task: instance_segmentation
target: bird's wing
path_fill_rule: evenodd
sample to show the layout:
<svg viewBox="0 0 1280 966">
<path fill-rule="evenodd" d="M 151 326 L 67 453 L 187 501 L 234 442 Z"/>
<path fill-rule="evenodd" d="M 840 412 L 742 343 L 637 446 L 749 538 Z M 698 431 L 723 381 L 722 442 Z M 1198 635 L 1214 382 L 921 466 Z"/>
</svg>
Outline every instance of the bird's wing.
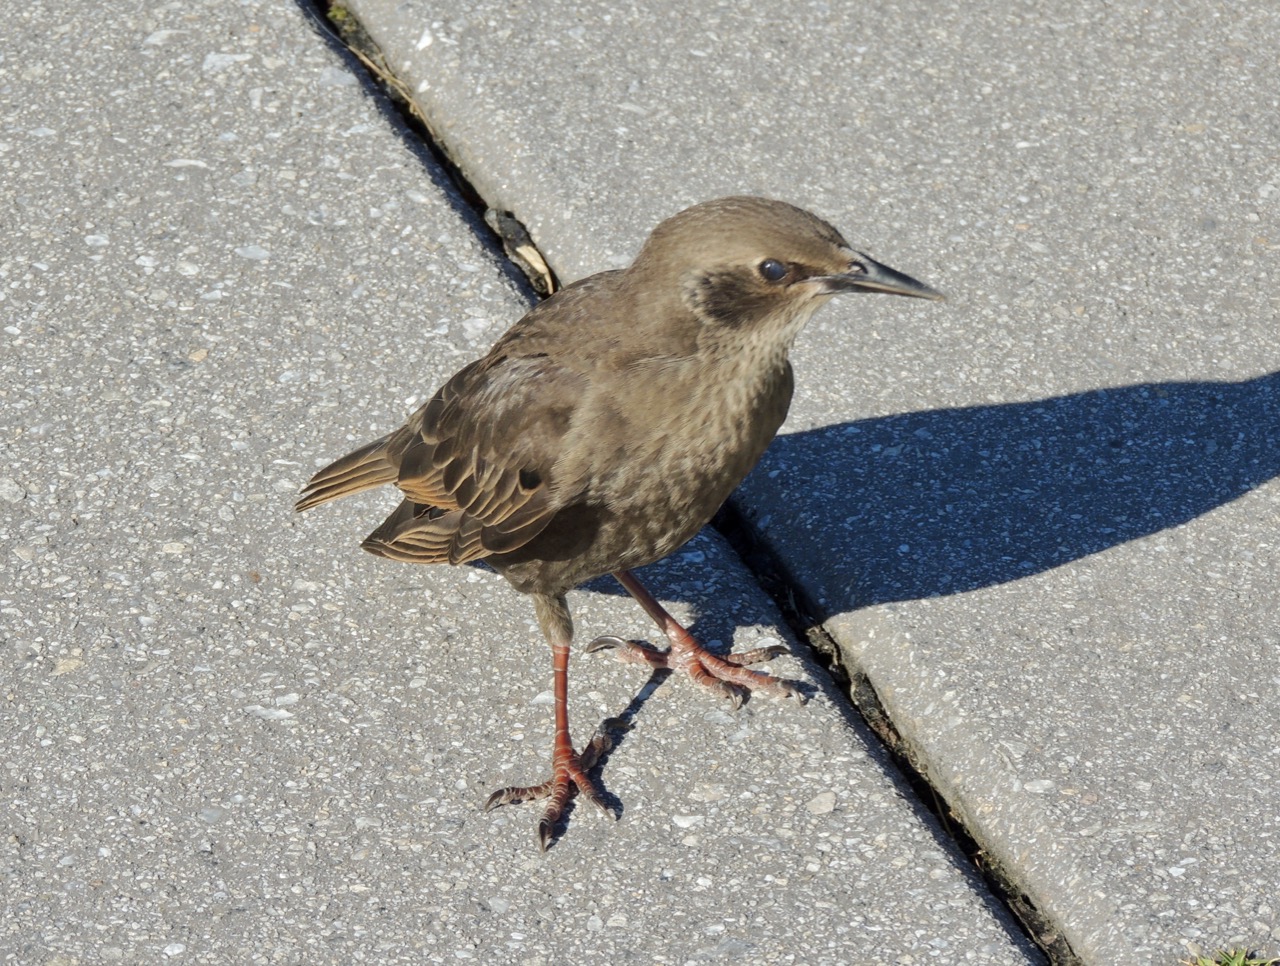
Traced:
<svg viewBox="0 0 1280 966">
<path fill-rule="evenodd" d="M 426 563 L 459 563 L 516 549 L 535 537 L 573 494 L 558 486 L 553 474 L 562 443 L 586 386 L 583 376 L 540 353 L 506 353 L 500 343 L 490 355 L 460 371 L 387 442 L 385 451 L 397 468 L 396 483 L 407 499 L 363 544 L 367 550 L 390 558 Z"/>
</svg>

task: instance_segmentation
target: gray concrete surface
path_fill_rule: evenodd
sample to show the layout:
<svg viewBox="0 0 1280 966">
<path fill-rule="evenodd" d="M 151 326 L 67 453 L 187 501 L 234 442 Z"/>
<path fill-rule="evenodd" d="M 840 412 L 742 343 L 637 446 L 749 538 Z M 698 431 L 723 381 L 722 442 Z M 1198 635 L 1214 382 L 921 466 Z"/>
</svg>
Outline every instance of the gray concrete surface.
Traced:
<svg viewBox="0 0 1280 966">
<path fill-rule="evenodd" d="M 634 667 L 576 656 L 571 712 L 580 744 L 602 719 L 628 713 L 634 726 L 610 756 L 602 780 L 624 809 L 619 823 L 575 811 L 564 839 L 545 857 L 535 849 L 536 808 L 479 809 L 492 787 L 541 778 L 550 749 L 549 666 L 528 603 L 484 571 L 398 567 L 360 553 L 356 545 L 394 501 L 371 494 L 297 518 L 290 505 L 314 467 L 388 427 L 520 314 L 525 304 L 433 170 L 294 6 L 189 2 L 146 9 L 76 2 L 11 10 L 0 46 L 0 388 L 5 462 L 0 472 L 0 792 L 0 962 L 23 963 L 783 962 L 1022 963 L 1038 959 L 933 826 L 905 797 L 850 717 L 820 688 L 806 707 L 755 700 L 736 715 L 681 680 L 654 686 Z M 750 647 L 780 636 L 779 616 L 717 537 L 707 533 L 651 574 L 656 591 L 706 639 Z M 640 609 L 605 585 L 574 596 L 580 633 L 650 634 Z M 782 658 L 781 672 L 820 682 L 803 660 Z"/>
<path fill-rule="evenodd" d="M 795 352 L 799 390 L 791 424 L 738 499 L 810 598 L 852 664 L 867 673 L 926 768 L 988 850 L 1007 867 L 1089 963 L 1162 962 L 1229 944 L 1280 954 L 1280 877 L 1274 860 L 1280 790 L 1277 524 L 1280 520 L 1277 254 L 1280 244 L 1280 10 L 1272 6 L 1145 3 L 653 4 L 432 3 L 427 0 L 351 0 L 455 157 L 492 203 L 513 210 L 566 279 L 627 261 L 656 220 L 700 199 L 743 190 L 783 197 L 824 213 L 871 253 L 951 293 L 947 306 L 842 301 L 821 313 Z"/>
</svg>

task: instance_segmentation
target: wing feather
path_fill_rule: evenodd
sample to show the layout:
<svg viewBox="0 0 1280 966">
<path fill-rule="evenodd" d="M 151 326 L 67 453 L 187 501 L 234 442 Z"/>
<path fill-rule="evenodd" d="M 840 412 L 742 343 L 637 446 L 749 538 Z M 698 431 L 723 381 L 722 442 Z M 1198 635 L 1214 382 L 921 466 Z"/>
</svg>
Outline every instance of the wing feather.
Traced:
<svg viewBox="0 0 1280 966">
<path fill-rule="evenodd" d="M 362 544 L 367 551 L 394 559 L 422 563 L 458 563 L 516 550 L 540 534 L 561 509 L 581 496 L 582 481 L 556 478 L 564 441 L 580 411 L 590 385 L 581 353 L 562 354 L 553 350 L 564 344 L 567 329 L 579 336 L 594 331 L 586 309 L 617 273 L 606 273 L 570 287 L 536 308 L 497 342 L 488 355 L 460 370 L 396 432 L 356 450 L 317 473 L 301 494 L 296 507 L 301 510 L 385 483 L 395 483 L 405 497 L 398 507 Z"/>
<path fill-rule="evenodd" d="M 329 501 L 394 481 L 399 468 L 389 456 L 388 445 L 395 434 L 390 434 L 348 454 L 316 473 L 301 492 L 295 507 L 296 511 L 302 511 Z"/>
</svg>

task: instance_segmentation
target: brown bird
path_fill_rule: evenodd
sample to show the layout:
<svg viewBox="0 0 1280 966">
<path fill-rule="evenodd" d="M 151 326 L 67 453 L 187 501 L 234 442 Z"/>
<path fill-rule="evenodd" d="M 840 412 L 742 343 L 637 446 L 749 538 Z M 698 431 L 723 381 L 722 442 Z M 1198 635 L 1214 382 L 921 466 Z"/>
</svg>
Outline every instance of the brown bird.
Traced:
<svg viewBox="0 0 1280 966">
<path fill-rule="evenodd" d="M 753 197 L 732 197 L 695 205 L 659 224 L 630 268 L 600 273 L 572 284 L 532 309 L 496 342 L 488 354 L 459 371 L 399 429 L 334 462 L 311 478 L 296 504 L 298 511 L 390 482 L 403 493 L 402 503 L 361 545 L 369 552 L 401 562 L 458 564 L 482 559 L 533 600 L 538 623 L 552 649 L 555 723 L 551 778 L 539 785 L 498 790 L 485 806 L 549 797 L 539 828 L 540 843 L 547 849 L 572 788 L 607 812 L 599 791 L 571 742 L 567 714 L 567 671 L 572 629 L 566 591 L 610 572 L 653 618 L 671 643 L 666 652 L 607 637 L 589 647 L 620 646 L 653 666 L 680 669 L 738 702 L 750 688 L 783 697 L 799 696 L 792 684 L 743 666 L 773 657 L 782 650 L 770 648 L 721 658 L 701 647 L 630 572 L 672 553 L 697 533 L 758 461 L 786 416 L 794 387 L 788 348 L 814 311 L 839 292 L 877 292 L 940 300 L 935 290 L 852 249 L 836 229 L 815 215 L 783 202 Z"/>
</svg>

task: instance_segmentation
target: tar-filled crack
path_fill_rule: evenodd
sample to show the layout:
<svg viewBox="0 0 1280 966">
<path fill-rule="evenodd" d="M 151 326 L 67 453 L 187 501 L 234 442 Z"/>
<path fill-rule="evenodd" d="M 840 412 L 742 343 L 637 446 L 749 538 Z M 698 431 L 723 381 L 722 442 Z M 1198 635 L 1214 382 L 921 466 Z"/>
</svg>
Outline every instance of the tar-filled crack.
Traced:
<svg viewBox="0 0 1280 966">
<path fill-rule="evenodd" d="M 339 3 L 328 0 L 295 0 L 318 34 L 337 52 L 360 65 L 352 68 L 371 90 L 384 95 L 376 101 L 387 117 L 399 121 L 400 133 L 416 154 L 424 150 L 433 164 L 424 165 L 428 174 L 460 213 L 472 231 L 494 252 L 504 255 L 497 262 L 530 303 L 559 289 L 558 280 L 534 245 L 528 233 L 513 213 L 492 207 L 472 183 L 413 96 L 411 89 L 389 68 L 379 47 L 352 13 Z"/>
<path fill-rule="evenodd" d="M 1054 924 L 1047 919 L 980 845 L 929 778 L 926 765 L 901 736 L 867 675 L 844 665 L 838 646 L 819 620 L 802 590 L 731 498 L 712 521 L 713 528 L 726 539 L 763 590 L 774 601 L 795 638 L 808 644 L 812 655 L 877 740 L 903 783 L 911 790 L 917 804 L 935 818 L 942 833 L 968 858 L 989 889 L 994 901 L 1004 906 L 1022 927 L 1026 938 L 1040 948 L 1053 966 L 1075 966 L 1081 962 Z"/>
<path fill-rule="evenodd" d="M 796 638 L 808 645 L 816 663 L 830 676 L 834 693 L 842 696 L 879 742 L 901 783 L 911 790 L 918 805 L 934 817 L 945 836 L 968 858 L 989 889 L 993 901 L 1007 909 L 1013 921 L 1022 925 L 1026 939 L 1045 952 L 1052 966 L 1073 966 L 1081 962 L 1054 924 L 1048 921 L 980 846 L 928 778 L 926 769 L 901 737 L 867 676 L 844 667 L 838 647 L 814 614 L 801 589 L 731 500 L 722 508 L 710 525 L 727 540 L 763 591 L 773 600 Z M 340 52 L 360 62 L 367 84 L 388 98 L 382 105 L 417 139 L 413 146 L 424 150 L 448 180 L 442 184 L 432 171 L 433 178 L 462 210 L 470 228 L 494 250 L 501 250 L 506 257 L 501 261 L 531 303 L 560 287 L 532 239 L 512 213 L 491 208 L 454 159 L 405 85 L 387 67 L 378 48 L 349 10 L 327 0 L 296 0 L 321 35 Z"/>
</svg>

